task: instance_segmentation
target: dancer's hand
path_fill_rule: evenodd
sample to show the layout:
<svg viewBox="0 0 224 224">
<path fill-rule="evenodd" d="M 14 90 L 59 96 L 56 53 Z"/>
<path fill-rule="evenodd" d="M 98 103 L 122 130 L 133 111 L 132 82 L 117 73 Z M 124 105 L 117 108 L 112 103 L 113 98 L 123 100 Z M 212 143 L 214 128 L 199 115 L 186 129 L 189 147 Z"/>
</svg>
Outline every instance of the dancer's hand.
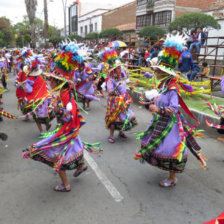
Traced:
<svg viewBox="0 0 224 224">
<path fill-rule="evenodd" d="M 149 106 L 149 111 L 153 113 L 158 113 L 160 110 L 160 108 L 153 104 Z"/>
<path fill-rule="evenodd" d="M 197 154 L 199 157 L 199 161 L 201 166 L 203 170 L 206 170 L 207 166 L 206 160 L 207 162 L 208 159 L 206 157 L 201 154 L 201 152 Z"/>
</svg>

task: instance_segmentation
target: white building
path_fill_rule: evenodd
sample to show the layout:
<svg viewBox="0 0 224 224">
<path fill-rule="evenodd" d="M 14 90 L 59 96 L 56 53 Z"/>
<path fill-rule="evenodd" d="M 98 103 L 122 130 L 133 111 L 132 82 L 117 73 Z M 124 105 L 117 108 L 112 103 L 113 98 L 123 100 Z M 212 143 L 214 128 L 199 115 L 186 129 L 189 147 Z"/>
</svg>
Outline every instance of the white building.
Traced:
<svg viewBox="0 0 224 224">
<path fill-rule="evenodd" d="M 109 9 L 97 9 L 95 10 L 90 12 L 83 15 L 79 17 L 78 22 L 78 35 L 85 37 L 88 33 L 95 32 L 100 33 L 102 30 L 102 14 L 109 11 Z"/>
<path fill-rule="evenodd" d="M 224 52 L 224 30 L 224 2 L 220 1 L 220 3 L 213 4 L 208 10 L 204 11 L 205 14 L 213 16 L 218 22 L 222 28 L 217 30 L 212 28 L 210 30 L 208 27 L 208 36 L 207 45 L 210 46 L 207 53 L 210 53 L 211 57 L 207 57 L 207 59 L 214 59 L 215 54 L 220 55 L 216 58 L 219 60 L 223 60 Z M 216 53 L 216 49 L 213 48 L 215 47 L 211 47 L 218 44 L 218 45 L 222 45 L 223 47 L 218 48 L 218 50 Z M 213 37 L 218 37 L 216 38 L 211 38 Z"/>
<path fill-rule="evenodd" d="M 60 31 L 60 35 L 61 37 L 65 37 L 65 33 L 64 28 L 61 28 Z M 66 29 L 67 37 L 69 34 L 69 26 L 67 24 Z"/>
</svg>

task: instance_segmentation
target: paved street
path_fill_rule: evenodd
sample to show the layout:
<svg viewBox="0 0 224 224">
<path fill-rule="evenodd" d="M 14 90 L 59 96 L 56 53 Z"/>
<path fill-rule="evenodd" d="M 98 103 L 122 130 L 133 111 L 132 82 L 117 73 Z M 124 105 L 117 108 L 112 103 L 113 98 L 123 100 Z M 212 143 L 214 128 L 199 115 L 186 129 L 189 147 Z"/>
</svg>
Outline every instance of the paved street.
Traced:
<svg viewBox="0 0 224 224">
<path fill-rule="evenodd" d="M 81 128 L 80 135 L 83 140 L 89 142 L 101 141 L 104 152 L 99 156 L 92 154 L 85 157 L 90 163 L 88 171 L 76 178 L 72 177 L 73 172 L 69 170 L 68 175 L 72 189 L 70 193 L 53 192 L 52 187 L 59 183 L 59 178 L 50 167 L 35 161 L 22 159 L 22 149 L 37 141 L 38 129 L 33 121 L 28 122 L 6 119 L 0 124 L 1 130 L 7 133 L 9 137 L 6 142 L 0 142 L 0 223 L 5 224 L 113 224 L 199 224 L 217 217 L 224 209 L 224 202 L 223 198 L 224 188 L 224 144 L 219 142 L 215 139 L 205 135 L 203 139 L 198 140 L 203 149 L 203 154 L 208 157 L 208 169 L 204 172 L 194 157 L 190 154 L 185 173 L 178 175 L 180 183 L 173 189 L 164 189 L 158 186 L 159 181 L 167 177 L 167 173 L 147 164 L 143 165 L 132 159 L 135 151 L 139 149 L 140 144 L 135 138 L 134 134 L 143 131 L 150 121 L 151 116 L 148 112 L 137 105 L 133 106 L 139 125 L 127 133 L 128 139 L 117 138 L 115 145 L 107 142 L 108 132 L 105 128 L 104 118 L 106 109 L 106 100 L 102 99 L 100 103 L 95 102 L 91 103 L 91 110 L 88 115 L 84 115 L 87 123 Z M 17 108 L 17 103 L 12 77 L 10 73 L 9 87 L 10 91 L 4 94 L 3 102 L 5 110 L 16 115 L 21 115 Z"/>
</svg>

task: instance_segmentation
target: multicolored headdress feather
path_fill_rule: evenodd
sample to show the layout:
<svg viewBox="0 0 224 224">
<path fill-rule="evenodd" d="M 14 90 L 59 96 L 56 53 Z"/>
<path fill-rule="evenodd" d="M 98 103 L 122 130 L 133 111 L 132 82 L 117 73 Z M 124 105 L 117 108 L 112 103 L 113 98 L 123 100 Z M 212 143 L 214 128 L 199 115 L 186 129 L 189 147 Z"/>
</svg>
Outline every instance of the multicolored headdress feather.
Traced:
<svg viewBox="0 0 224 224">
<path fill-rule="evenodd" d="M 42 49 L 44 50 L 41 50 L 41 54 L 45 54 L 44 55 L 48 54 L 48 51 L 46 49 Z"/>
<path fill-rule="evenodd" d="M 20 52 L 17 48 L 14 52 L 15 55 L 19 55 Z"/>
<path fill-rule="evenodd" d="M 21 53 L 21 55 L 17 55 L 17 56 L 16 60 L 22 62 L 28 58 L 32 56 L 32 51 L 30 49 L 26 48 L 24 48 Z"/>
<path fill-rule="evenodd" d="M 118 56 L 115 50 L 111 49 L 113 50 L 108 50 L 104 52 L 101 53 L 100 56 L 102 60 L 106 62 L 110 65 L 113 65 L 118 58 Z"/>
<path fill-rule="evenodd" d="M 44 63 L 44 59 L 42 55 L 34 55 L 36 56 L 31 56 L 25 59 L 25 64 L 29 66 L 30 69 L 35 69 L 40 67 L 40 65 Z"/>
<path fill-rule="evenodd" d="M 78 68 L 80 63 L 84 61 L 84 57 L 79 54 L 80 47 L 79 49 L 78 45 L 73 42 L 72 42 L 68 44 L 60 44 L 60 47 L 61 51 L 57 56 L 55 59 L 55 71 L 59 72 L 62 75 L 66 78 L 70 79 L 73 75 L 73 71 L 77 68 Z"/>
<path fill-rule="evenodd" d="M 186 41 L 186 37 L 177 33 L 176 35 L 168 34 L 166 40 L 164 44 L 164 47 L 162 51 L 162 55 L 160 57 L 159 55 L 160 63 L 168 67 L 175 68 L 178 64 L 179 59 L 180 61 L 181 54 L 183 50 L 184 45 Z"/>
<path fill-rule="evenodd" d="M 51 57 L 53 58 L 57 55 L 57 51 L 53 49 L 54 50 L 50 50 L 49 52 Z"/>
<path fill-rule="evenodd" d="M 21 55 L 22 58 L 27 58 L 33 55 L 32 54 L 32 53 L 30 49 L 24 49 Z"/>
</svg>

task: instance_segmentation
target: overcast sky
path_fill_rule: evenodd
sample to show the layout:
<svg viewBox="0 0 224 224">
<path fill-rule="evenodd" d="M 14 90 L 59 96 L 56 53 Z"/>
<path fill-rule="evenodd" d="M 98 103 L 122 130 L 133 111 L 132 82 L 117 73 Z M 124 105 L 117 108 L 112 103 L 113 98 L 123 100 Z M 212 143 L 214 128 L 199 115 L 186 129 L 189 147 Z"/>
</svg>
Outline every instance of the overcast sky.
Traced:
<svg viewBox="0 0 224 224">
<path fill-rule="evenodd" d="M 25 0 L 0 0 L 0 17 L 4 16 L 8 18 L 14 23 L 21 22 L 23 18 L 24 15 L 26 15 Z M 82 4 L 82 14 L 84 14 L 90 11 L 94 10 L 98 8 L 111 8 L 118 7 L 127 3 L 132 2 L 134 1 L 132 0 L 80 0 Z M 49 24 L 57 27 L 58 28 L 62 28 L 64 23 L 63 17 L 63 13 L 62 0 L 47 0 L 48 2 L 48 10 Z M 36 17 L 38 17 L 42 19 L 44 18 L 43 8 L 43 4 L 44 0 L 38 0 L 38 5 L 36 13 Z M 68 6 L 75 1 L 73 0 L 67 0 L 67 6 Z M 68 10 L 66 12 L 68 15 Z"/>
</svg>

